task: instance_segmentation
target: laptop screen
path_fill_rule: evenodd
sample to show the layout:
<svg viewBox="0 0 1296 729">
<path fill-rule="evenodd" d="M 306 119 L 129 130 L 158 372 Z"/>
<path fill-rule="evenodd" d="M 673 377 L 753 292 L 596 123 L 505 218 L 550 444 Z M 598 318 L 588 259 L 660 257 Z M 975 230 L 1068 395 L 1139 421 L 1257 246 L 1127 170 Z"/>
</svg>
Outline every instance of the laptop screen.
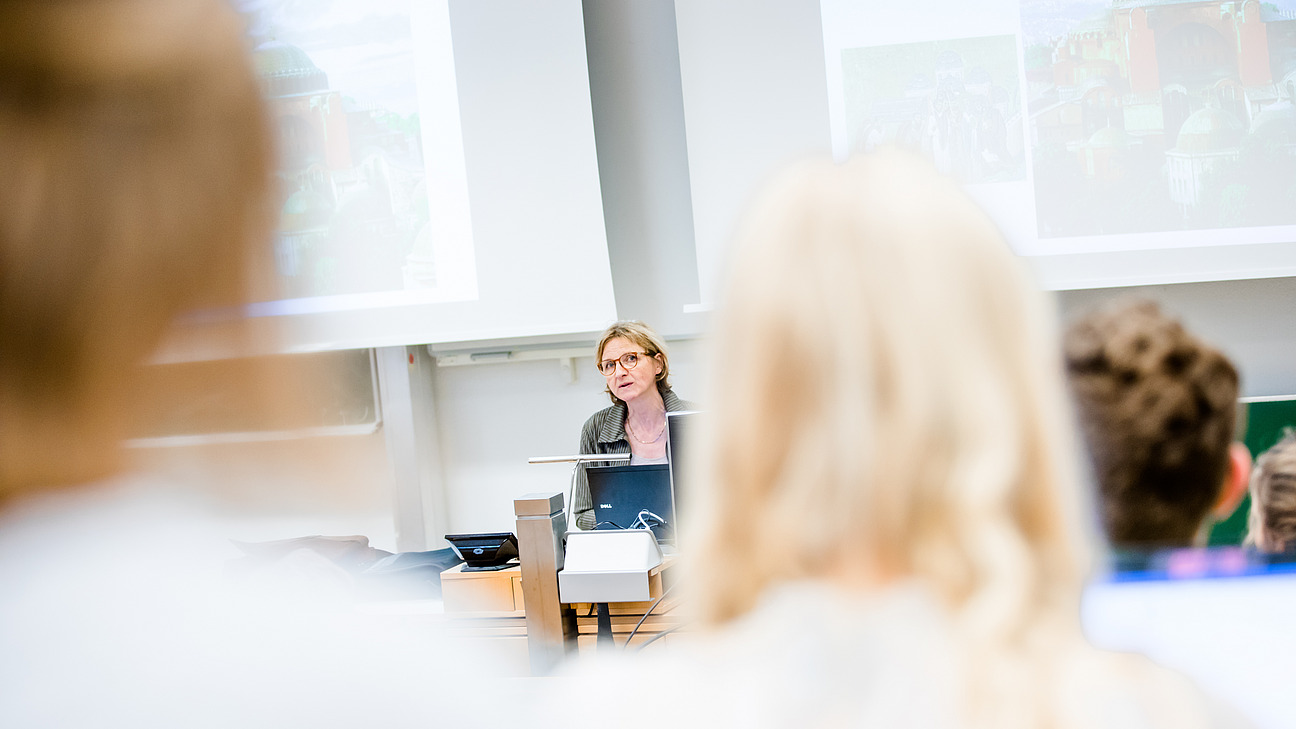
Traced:
<svg viewBox="0 0 1296 729">
<path fill-rule="evenodd" d="M 671 490 L 669 466 L 665 464 L 588 467 L 587 474 L 596 523 L 595 529 L 617 529 L 650 528 L 660 543 L 673 543 L 675 535 L 675 510 Z"/>
</svg>

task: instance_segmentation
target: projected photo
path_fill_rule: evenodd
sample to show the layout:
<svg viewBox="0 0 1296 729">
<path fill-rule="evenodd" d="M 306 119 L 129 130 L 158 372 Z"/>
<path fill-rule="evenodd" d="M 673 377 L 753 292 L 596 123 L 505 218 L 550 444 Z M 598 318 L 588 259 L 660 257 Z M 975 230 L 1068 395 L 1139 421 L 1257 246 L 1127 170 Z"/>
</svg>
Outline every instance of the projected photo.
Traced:
<svg viewBox="0 0 1296 729">
<path fill-rule="evenodd" d="M 932 159 L 938 168 L 968 184 L 1025 180 L 1025 170 L 1016 40 L 1011 35 L 846 49 L 842 53 L 842 78 L 849 149 L 854 152 L 868 152 L 882 145 L 895 145 L 918 151 Z"/>
<path fill-rule="evenodd" d="M 1038 229 L 1040 238 L 1290 224 L 1296 223 L 1296 112 L 1292 101 L 1296 80 L 1296 12 L 1292 2 L 1185 2 L 1181 0 L 1022 0 L 1021 7 L 1025 69 Z"/>
<path fill-rule="evenodd" d="M 289 0 L 247 0 L 241 4 L 248 17 L 257 70 L 280 135 L 280 224 L 274 252 L 282 299 L 408 291 L 431 292 L 449 287 L 463 288 L 462 282 L 448 282 L 445 277 L 466 274 L 438 268 L 438 247 L 472 242 L 437 239 L 428 192 L 444 186 L 429 184 L 419 93 L 419 76 L 409 0 L 322 0 L 306 3 Z"/>
</svg>

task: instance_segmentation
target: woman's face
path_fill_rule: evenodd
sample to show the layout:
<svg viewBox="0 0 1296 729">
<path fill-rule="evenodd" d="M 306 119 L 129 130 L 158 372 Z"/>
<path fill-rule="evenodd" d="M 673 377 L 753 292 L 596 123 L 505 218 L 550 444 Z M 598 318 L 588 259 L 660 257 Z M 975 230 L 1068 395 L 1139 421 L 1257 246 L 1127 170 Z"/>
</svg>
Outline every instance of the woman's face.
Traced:
<svg viewBox="0 0 1296 729">
<path fill-rule="evenodd" d="M 664 369 L 659 358 L 647 356 L 643 348 L 625 339 L 619 337 L 608 340 L 602 352 L 601 361 L 617 361 L 610 374 L 605 375 L 609 389 L 616 398 L 628 403 L 656 389 L 656 376 Z M 618 360 L 625 353 L 634 353 L 638 355 L 637 365 L 628 369 Z"/>
</svg>

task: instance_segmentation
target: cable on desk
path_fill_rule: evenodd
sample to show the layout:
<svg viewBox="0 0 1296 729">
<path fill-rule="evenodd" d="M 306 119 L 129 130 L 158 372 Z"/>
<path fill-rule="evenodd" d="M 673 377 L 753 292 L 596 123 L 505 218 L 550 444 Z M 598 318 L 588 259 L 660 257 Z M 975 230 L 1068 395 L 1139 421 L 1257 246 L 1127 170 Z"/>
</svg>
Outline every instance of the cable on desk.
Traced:
<svg viewBox="0 0 1296 729">
<path fill-rule="evenodd" d="M 637 650 L 640 651 L 657 640 L 682 628 L 687 626 L 687 623 L 682 623 L 680 624 L 660 632 L 654 635 L 638 647 Z"/>
<path fill-rule="evenodd" d="M 645 621 L 660 604 L 670 593 L 675 588 L 673 584 L 664 590 L 661 596 L 656 599 L 640 619 L 627 637 L 623 650 L 628 650 L 631 641 Z"/>
<path fill-rule="evenodd" d="M 669 526 L 666 520 L 646 508 L 639 511 L 635 520 L 630 527 L 632 529 L 646 529 L 650 530 L 655 526 Z M 650 519 L 656 523 L 653 524 L 648 523 Z"/>
</svg>

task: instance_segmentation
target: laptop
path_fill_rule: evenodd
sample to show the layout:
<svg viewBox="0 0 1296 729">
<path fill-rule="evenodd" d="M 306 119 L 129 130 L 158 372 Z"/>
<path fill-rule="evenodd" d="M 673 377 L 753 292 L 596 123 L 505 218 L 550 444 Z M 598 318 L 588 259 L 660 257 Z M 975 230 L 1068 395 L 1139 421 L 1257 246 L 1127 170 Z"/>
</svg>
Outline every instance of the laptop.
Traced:
<svg viewBox="0 0 1296 729">
<path fill-rule="evenodd" d="M 671 488 L 670 469 L 667 464 L 624 465 L 587 468 L 587 478 L 594 509 L 595 529 L 621 529 L 644 528 L 651 529 L 659 543 L 673 543 L 675 535 L 675 511 Z"/>
</svg>

